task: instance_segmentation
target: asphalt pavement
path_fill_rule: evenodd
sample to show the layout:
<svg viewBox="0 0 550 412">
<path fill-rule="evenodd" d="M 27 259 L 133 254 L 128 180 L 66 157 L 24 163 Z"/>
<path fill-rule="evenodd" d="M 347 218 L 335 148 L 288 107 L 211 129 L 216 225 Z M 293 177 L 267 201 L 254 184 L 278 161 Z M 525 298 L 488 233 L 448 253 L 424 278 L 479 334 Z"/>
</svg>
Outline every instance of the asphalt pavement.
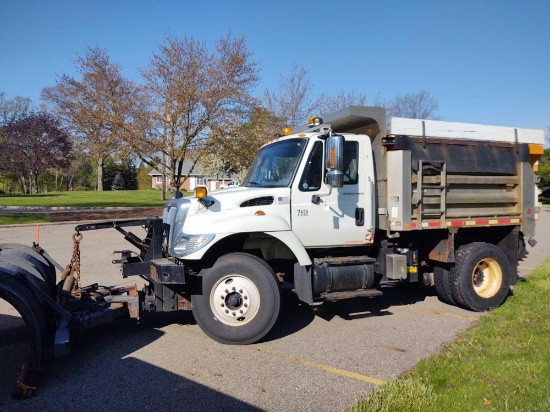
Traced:
<svg viewBox="0 0 550 412">
<path fill-rule="evenodd" d="M 477 322 L 481 315 L 441 303 L 432 288 L 409 286 L 388 289 L 382 297 L 349 299 L 325 304 L 314 309 L 301 305 L 294 299 L 285 299 L 282 315 L 272 331 L 259 343 L 246 346 L 221 345 L 204 335 L 189 313 L 156 314 L 142 318 L 141 322 L 127 321 L 117 322 L 87 334 L 73 346 L 71 356 L 48 362 L 36 398 L 15 402 L 8 397 L 16 377 L 6 373 L 20 363 L 22 340 L 15 327 L 20 320 L 12 308 L 0 300 L 0 410 L 38 410 L 42 411 L 92 409 L 213 411 L 217 410 L 322 411 L 345 410 L 385 381 L 400 375 L 421 360 L 435 353 Z M 111 264 L 113 250 L 128 249 L 130 245 L 113 229 L 82 233 L 82 284 L 100 283 L 105 285 L 128 284 L 129 279 L 122 279 L 118 267 Z M 59 263 L 68 264 L 72 251 L 73 224 L 40 226 L 40 243 Z M 541 212 L 536 237 L 538 244 L 530 250 L 529 258 L 520 264 L 520 274 L 525 277 L 550 255 L 550 207 L 545 206 Z M 36 226 L 0 227 L 0 241 L 30 244 L 36 239 Z M 142 228 L 135 228 L 135 234 L 143 235 Z"/>
</svg>

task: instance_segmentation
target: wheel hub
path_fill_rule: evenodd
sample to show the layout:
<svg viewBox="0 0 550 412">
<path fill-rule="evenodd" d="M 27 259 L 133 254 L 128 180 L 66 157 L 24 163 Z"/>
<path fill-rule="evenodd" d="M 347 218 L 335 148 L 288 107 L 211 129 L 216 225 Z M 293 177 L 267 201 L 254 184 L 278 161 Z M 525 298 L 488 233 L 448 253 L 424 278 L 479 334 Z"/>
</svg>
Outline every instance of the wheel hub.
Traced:
<svg viewBox="0 0 550 412">
<path fill-rule="evenodd" d="M 213 312 L 217 319 L 226 325 L 235 326 L 239 326 L 248 322 L 253 319 L 258 310 L 260 302 L 260 295 L 258 290 L 254 283 L 249 279 L 240 275 L 228 275 L 219 280 L 213 287 L 210 298 L 210 305 Z"/>
<path fill-rule="evenodd" d="M 478 268 L 474 271 L 473 280 L 474 285 L 478 287 L 483 284 L 485 276 L 484 278 L 484 276 L 483 271 Z"/>
<path fill-rule="evenodd" d="M 472 274 L 472 284 L 475 291 L 478 295 L 484 298 L 491 298 L 497 294 L 502 284 L 503 275 L 501 267 L 496 260 L 489 258 L 479 261 L 475 267 Z"/>
<path fill-rule="evenodd" d="M 239 294 L 241 293 L 234 292 L 232 293 L 231 293 L 225 297 L 225 301 L 226 307 L 230 310 L 238 310 L 242 305 L 243 299 L 242 295 Z"/>
</svg>

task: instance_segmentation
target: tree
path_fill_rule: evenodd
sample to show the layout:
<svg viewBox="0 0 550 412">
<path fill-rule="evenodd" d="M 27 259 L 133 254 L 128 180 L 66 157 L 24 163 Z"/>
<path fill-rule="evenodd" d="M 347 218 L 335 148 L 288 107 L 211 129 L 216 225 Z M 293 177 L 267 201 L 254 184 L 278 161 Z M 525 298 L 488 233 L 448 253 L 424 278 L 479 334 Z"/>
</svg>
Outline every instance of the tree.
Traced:
<svg viewBox="0 0 550 412">
<path fill-rule="evenodd" d="M 367 104 L 367 96 L 362 94 L 357 94 L 353 91 L 349 92 L 341 91 L 338 95 L 334 97 L 324 96 L 321 97 L 320 106 L 320 112 L 321 116 L 338 111 L 350 106 L 363 106 Z"/>
<path fill-rule="evenodd" d="M 398 95 L 389 103 L 388 112 L 388 118 L 395 117 L 399 117 L 419 119 L 430 119 L 437 120 L 440 118 L 436 114 L 436 112 L 439 107 L 438 99 L 425 90 L 422 90 L 416 93 L 411 93 L 402 95 Z"/>
<path fill-rule="evenodd" d="M 118 171 L 115 177 L 112 182 L 111 189 L 112 190 L 125 190 L 125 182 L 123 177 L 121 173 L 119 172 Z"/>
<path fill-rule="evenodd" d="M 288 77 L 281 77 L 281 83 L 278 91 L 264 90 L 264 103 L 266 107 L 275 117 L 279 118 L 278 126 L 279 130 L 286 126 L 297 126 L 306 123 L 310 115 L 324 115 L 335 112 L 350 106 L 359 105 L 365 105 L 367 101 L 367 96 L 353 91 L 349 92 L 341 91 L 337 96 L 329 96 L 322 92 L 317 98 L 313 98 L 313 85 L 308 78 L 308 71 L 296 65 L 294 65 Z"/>
<path fill-rule="evenodd" d="M 279 129 L 286 126 L 296 126 L 305 123 L 310 115 L 318 113 L 325 98 L 322 96 L 316 99 L 312 99 L 313 84 L 311 84 L 307 76 L 309 71 L 295 64 L 287 78 L 282 76 L 278 92 L 267 90 L 264 91 L 264 103 L 267 109 L 276 117 L 280 119 L 279 125 Z"/>
<path fill-rule="evenodd" d="M 90 158 L 89 154 L 80 147 L 73 145 L 72 156 L 71 162 L 61 175 L 59 186 L 55 187 L 65 188 L 65 190 L 71 190 L 74 188 L 88 190 L 93 189 L 96 185 L 96 181 L 97 179 L 94 173 L 97 169 Z"/>
<path fill-rule="evenodd" d="M 18 180 L 21 190 L 25 193 L 37 192 L 38 188 L 38 178 L 40 174 L 53 167 L 62 168 L 67 167 L 70 161 L 71 144 L 67 133 L 61 129 L 59 121 L 49 114 L 42 112 L 38 113 L 32 113 L 25 117 L 11 122 L 3 127 L 3 134 L 6 139 L 2 143 L 3 149 L 0 154 L 0 172 L 13 174 Z M 27 185 L 26 177 L 32 181 Z"/>
<path fill-rule="evenodd" d="M 5 125 L 9 123 L 14 122 L 23 118 L 28 115 L 32 108 L 32 100 L 29 98 L 17 96 L 12 99 L 5 99 L 5 92 L 0 92 L 0 126 Z"/>
<path fill-rule="evenodd" d="M 104 190 L 136 190 L 138 187 L 138 170 L 132 158 L 116 158 L 115 156 L 111 156 L 106 159 L 104 167 Z M 116 177 L 120 175 L 120 179 Z"/>
<path fill-rule="evenodd" d="M 111 154 L 121 149 L 122 135 L 132 129 L 127 124 L 133 113 L 138 88 L 133 82 L 124 78 L 121 73 L 121 67 L 111 61 L 106 50 L 95 47 L 87 49 L 84 55 L 77 58 L 75 62 L 75 68 L 81 76 L 81 81 L 64 74 L 58 81 L 55 87 L 45 88 L 42 92 L 42 99 L 53 107 L 54 112 L 61 118 L 65 126 L 70 129 L 80 145 L 88 152 L 97 163 L 97 190 L 103 190 L 103 167 L 105 159 Z"/>
<path fill-rule="evenodd" d="M 229 177 L 232 174 L 237 174 L 241 181 L 248 168 L 252 163 L 259 148 L 266 143 L 274 139 L 277 133 L 280 133 L 279 123 L 279 119 L 275 117 L 265 108 L 256 108 L 251 113 L 248 121 L 242 125 L 231 135 L 223 134 L 211 137 L 213 144 L 210 151 L 201 158 L 201 172 L 209 176 L 213 176 L 220 177 L 225 176 Z"/>
<path fill-rule="evenodd" d="M 149 99 L 142 107 L 148 107 L 140 114 L 142 135 L 135 131 L 128 135 L 127 142 L 143 162 L 159 170 L 163 170 L 164 158 L 167 164 L 166 170 L 171 173 L 174 186 L 178 188 L 188 176 L 184 176 L 182 168 L 184 160 L 191 160 L 193 166 L 191 172 L 201 156 L 208 152 L 215 142 L 211 137 L 223 134 L 233 135 L 246 120 L 249 112 L 256 102 L 250 95 L 258 80 L 257 63 L 251 60 L 252 53 L 247 50 L 244 37 L 232 40 L 229 36 L 221 38 L 215 45 L 215 49 L 212 53 L 204 43 L 197 42 L 192 38 L 178 39 L 169 35 L 154 55 L 147 66 L 140 71 L 145 81 L 144 90 Z"/>
<path fill-rule="evenodd" d="M 538 164 L 538 173 L 540 180 L 538 185 L 541 190 L 541 194 L 542 196 L 541 201 L 546 203 L 550 201 L 550 147 L 544 150 L 543 156 L 539 159 Z M 546 132 L 545 140 L 550 143 L 550 127 L 547 127 Z"/>
<path fill-rule="evenodd" d="M 137 172 L 137 178 L 138 190 L 150 190 L 152 187 L 152 180 L 150 175 L 148 174 L 154 169 L 151 167 L 146 165 L 139 168 Z"/>
</svg>

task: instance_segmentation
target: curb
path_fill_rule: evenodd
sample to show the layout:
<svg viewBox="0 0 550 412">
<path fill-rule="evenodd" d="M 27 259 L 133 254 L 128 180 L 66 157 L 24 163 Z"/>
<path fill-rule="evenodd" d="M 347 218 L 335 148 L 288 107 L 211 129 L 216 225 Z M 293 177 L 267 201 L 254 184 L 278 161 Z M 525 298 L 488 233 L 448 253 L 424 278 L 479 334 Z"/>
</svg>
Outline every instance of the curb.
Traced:
<svg viewBox="0 0 550 412">
<path fill-rule="evenodd" d="M 76 224 L 74 225 L 83 224 L 94 224 L 98 223 L 111 222 L 119 220 L 126 220 L 124 219 L 111 219 L 113 220 L 105 219 L 99 220 L 81 220 L 73 221 L 51 222 L 36 223 L 18 224 L 14 224 L 0 225 L 0 230 L 7 228 L 13 228 L 35 226 L 48 226 L 63 225 L 67 225 Z M 146 219 L 152 216 L 145 216 L 141 217 L 135 217 L 136 220 L 142 219 Z"/>
<path fill-rule="evenodd" d="M 72 211 L 79 210 L 83 211 L 102 210 L 131 210 L 139 208 L 153 208 L 157 206 L 134 206 L 114 207 L 110 206 L 106 207 L 70 207 L 58 206 L 50 207 L 28 206 L 0 206 L 0 211 L 13 210 L 18 210 L 35 211 L 39 212 L 44 211 Z M 162 205 L 158 206 L 162 208 Z"/>
</svg>

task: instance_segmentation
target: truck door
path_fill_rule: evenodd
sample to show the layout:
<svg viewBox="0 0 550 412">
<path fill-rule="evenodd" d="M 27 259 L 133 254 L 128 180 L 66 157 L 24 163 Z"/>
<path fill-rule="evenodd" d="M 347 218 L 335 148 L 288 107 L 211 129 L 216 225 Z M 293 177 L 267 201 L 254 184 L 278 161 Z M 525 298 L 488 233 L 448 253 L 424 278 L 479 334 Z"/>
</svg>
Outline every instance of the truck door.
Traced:
<svg viewBox="0 0 550 412">
<path fill-rule="evenodd" d="M 291 218 L 293 231 L 306 247 L 320 247 L 354 245 L 366 244 L 367 231 L 373 227 L 372 212 L 372 179 L 368 179 L 366 164 L 371 159 L 366 159 L 365 146 L 370 150 L 370 141 L 364 142 L 347 138 L 344 147 L 344 184 L 342 188 L 334 188 L 330 192 L 330 187 L 324 183 L 325 170 L 324 165 L 324 141 L 320 140 L 314 141 L 311 149 L 297 175 L 292 188 Z"/>
</svg>

